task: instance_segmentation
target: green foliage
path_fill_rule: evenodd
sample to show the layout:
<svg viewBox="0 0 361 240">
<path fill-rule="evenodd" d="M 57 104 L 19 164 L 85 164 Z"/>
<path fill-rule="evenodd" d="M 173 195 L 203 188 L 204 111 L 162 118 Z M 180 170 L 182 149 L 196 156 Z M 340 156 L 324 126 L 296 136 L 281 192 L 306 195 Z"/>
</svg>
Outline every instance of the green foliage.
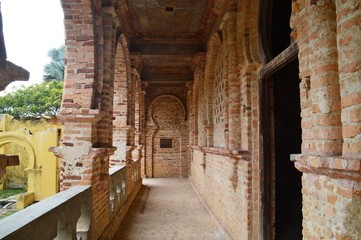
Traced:
<svg viewBox="0 0 361 240">
<path fill-rule="evenodd" d="M 4 96 L 0 97 L 0 113 L 9 114 L 13 116 L 18 119 L 39 118 L 43 116 L 55 116 L 58 112 L 60 108 L 62 95 L 63 83 L 64 82 L 53 81 L 49 82 L 44 82 L 40 84 L 34 85 L 27 87 L 23 87 L 14 92 L 8 94 Z"/>
<path fill-rule="evenodd" d="M 55 80 L 58 81 L 63 81 L 64 77 L 64 73 L 65 55 L 65 49 L 64 45 L 58 48 L 53 48 L 48 51 L 48 55 L 51 59 L 50 63 L 45 65 L 43 70 L 45 74 L 44 76 L 43 74 L 43 80 L 47 82 Z"/>
</svg>

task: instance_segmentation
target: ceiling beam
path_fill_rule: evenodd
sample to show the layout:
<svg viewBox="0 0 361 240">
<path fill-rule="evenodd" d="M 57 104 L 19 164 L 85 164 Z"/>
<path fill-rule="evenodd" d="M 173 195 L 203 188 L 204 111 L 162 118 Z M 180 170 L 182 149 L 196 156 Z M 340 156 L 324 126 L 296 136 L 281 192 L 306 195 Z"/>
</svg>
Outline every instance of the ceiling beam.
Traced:
<svg viewBox="0 0 361 240">
<path fill-rule="evenodd" d="M 133 52 L 138 52 L 142 54 L 149 55 L 193 55 L 197 53 L 197 52 L 201 52 L 205 51 L 205 48 L 203 44 L 131 44 L 130 51 Z"/>
<path fill-rule="evenodd" d="M 175 73 L 177 74 L 171 73 L 146 73 L 142 72 L 141 77 L 142 81 L 184 81 L 193 81 L 193 74 L 191 73 Z"/>
</svg>

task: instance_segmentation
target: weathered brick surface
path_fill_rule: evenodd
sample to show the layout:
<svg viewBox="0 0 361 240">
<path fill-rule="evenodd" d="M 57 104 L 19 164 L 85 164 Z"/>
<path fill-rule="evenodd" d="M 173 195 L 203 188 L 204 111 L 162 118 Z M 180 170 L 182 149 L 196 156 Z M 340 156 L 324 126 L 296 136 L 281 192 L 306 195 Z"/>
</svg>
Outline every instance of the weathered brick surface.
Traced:
<svg viewBox="0 0 361 240">
<path fill-rule="evenodd" d="M 350 0 L 348 1 L 336 1 L 337 20 L 337 30 L 339 34 L 337 34 L 339 70 L 341 94 L 342 118 L 343 150 L 342 155 L 346 157 L 357 158 L 361 158 L 361 145 L 359 136 L 361 133 L 361 83 L 360 75 L 361 71 L 360 65 L 361 61 L 360 53 L 361 31 L 360 25 L 361 13 L 361 9 L 359 1 Z"/>
<path fill-rule="evenodd" d="M 306 154 L 323 155 L 325 156 L 340 155 L 342 146 L 341 121 L 340 113 L 341 109 L 340 103 L 338 67 L 338 59 L 336 35 L 336 23 L 335 4 L 331 1 L 323 1 L 325 2 L 311 5 L 307 4 L 298 14 L 295 10 L 292 21 L 292 25 L 297 34 L 297 40 L 299 47 L 300 76 L 302 80 L 300 87 L 301 89 L 301 109 L 303 132 L 302 152 Z M 298 8 L 300 1 L 294 2 L 294 9 Z"/>
<path fill-rule="evenodd" d="M 304 173 L 302 178 L 303 188 L 302 192 L 303 194 L 303 233 L 304 239 L 359 239 L 361 230 L 360 224 L 361 218 L 361 193 L 361 184 L 348 180 L 343 180 L 331 178 L 327 176 L 310 173 Z"/>
<path fill-rule="evenodd" d="M 251 162 L 240 159 L 235 168 L 234 159 L 230 156 L 229 152 L 217 152 L 217 149 L 213 149 L 203 148 L 199 149 L 195 148 L 193 151 L 193 159 L 191 163 L 191 168 L 190 177 L 194 186 L 203 198 L 209 208 L 218 220 L 223 228 L 235 239 L 250 239 L 251 233 L 249 228 L 251 221 L 252 203 L 248 200 L 251 196 L 251 178 L 250 174 Z M 236 157 L 243 158 L 240 155 Z"/>
<path fill-rule="evenodd" d="M 149 107 L 146 128 L 146 156 L 145 161 L 146 175 L 150 177 L 174 177 L 181 176 L 185 177 L 188 175 L 189 163 L 189 154 L 188 149 L 189 141 L 188 124 L 186 120 L 186 110 L 181 100 L 173 95 L 160 95 L 154 99 Z M 161 147 L 161 143 L 162 139 L 167 139 L 171 141 L 171 145 L 167 147 Z"/>
<path fill-rule="evenodd" d="M 109 194 L 108 190 L 109 182 L 109 156 L 114 153 L 112 138 L 113 114 L 114 77 L 115 59 L 117 54 L 115 50 L 116 42 L 116 25 L 113 21 L 112 8 L 102 8 L 101 2 L 61 1 L 64 10 L 66 41 L 66 72 L 64 84 L 63 102 L 60 117 L 64 122 L 64 133 L 63 146 L 55 150 L 56 154 L 61 157 L 62 162 L 61 169 L 61 186 L 63 190 L 78 184 L 92 184 L 92 200 L 93 204 L 92 215 L 92 238 L 97 239 L 109 223 Z"/>
<path fill-rule="evenodd" d="M 361 232 L 359 227 L 361 203 L 360 198 L 360 174 L 359 170 L 360 140 L 356 136 L 360 133 L 358 112 L 359 106 L 360 81 L 358 63 L 359 59 L 358 48 L 361 38 L 357 37 L 359 31 L 360 1 L 304 1 L 298 0 L 293 3 L 293 12 L 291 23 L 294 31 L 292 35 L 298 43 L 299 48 L 300 76 L 302 80 L 300 86 L 302 126 L 303 134 L 302 154 L 295 158 L 297 168 L 304 173 L 302 179 L 303 191 L 303 239 L 359 239 Z"/>
<path fill-rule="evenodd" d="M 228 11 L 223 17 L 222 34 L 214 34 L 209 41 L 204 76 L 196 72 L 193 90 L 194 97 L 191 106 L 197 105 L 194 118 L 189 120 L 196 122 L 194 131 L 198 137 L 195 145 L 206 147 L 212 154 L 201 154 L 194 150 L 192 155 L 191 180 L 221 224 L 234 239 L 258 239 L 259 217 L 259 187 L 258 118 L 258 83 L 257 71 L 260 65 L 253 60 L 258 61 L 258 57 L 253 58 L 244 47 L 252 45 L 252 53 L 257 53 L 257 47 L 253 48 L 256 37 L 254 33 L 255 29 L 250 30 L 249 26 L 256 27 L 256 22 L 246 22 L 247 17 L 254 17 L 256 13 L 252 6 L 257 7 L 250 2 L 238 2 L 238 6 L 228 5 Z M 244 161 L 240 171 L 240 162 L 235 171 L 231 156 L 232 150 L 241 150 L 247 150 L 247 157 L 249 153 L 253 157 L 246 164 Z M 238 176 L 233 173 L 238 171 Z M 229 196 L 232 200 L 227 199 Z"/>
<path fill-rule="evenodd" d="M 94 239 L 98 237 L 107 224 L 108 175 L 109 157 L 116 146 L 118 151 L 110 158 L 110 164 L 125 164 L 130 167 L 135 158 L 142 158 L 142 174 L 149 177 L 184 176 L 190 174 L 193 184 L 226 231 L 235 239 L 259 239 L 260 220 L 260 179 L 264 173 L 260 171 L 260 162 L 264 144 L 260 135 L 260 84 L 259 73 L 261 69 L 259 47 L 259 1 L 248 0 L 236 1 L 225 1 L 217 0 L 208 6 L 210 28 L 205 53 L 195 54 L 193 67 L 194 83 L 169 83 L 142 82 L 142 60 L 139 53 L 129 53 L 129 47 L 134 41 L 125 2 L 120 2 L 116 12 L 102 7 L 102 1 L 86 1 L 62 0 L 65 17 L 66 47 L 66 73 L 61 117 L 64 121 L 64 147 L 56 153 L 62 157 L 62 188 L 65 189 L 75 184 L 93 184 Z M 292 0 L 291 35 L 298 47 L 302 128 L 302 153 L 294 159 L 297 168 L 303 172 L 303 213 L 304 239 L 357 239 L 361 234 L 359 226 L 361 205 L 360 200 L 361 107 L 360 54 L 360 27 L 361 5 L 358 0 Z M 160 148 L 161 139 L 172 139 L 172 148 Z M 131 182 L 132 174 L 128 172 L 127 179 Z M 114 21 L 116 14 L 120 15 L 118 21 Z M 270 171 L 275 170 L 272 162 Z"/>
</svg>

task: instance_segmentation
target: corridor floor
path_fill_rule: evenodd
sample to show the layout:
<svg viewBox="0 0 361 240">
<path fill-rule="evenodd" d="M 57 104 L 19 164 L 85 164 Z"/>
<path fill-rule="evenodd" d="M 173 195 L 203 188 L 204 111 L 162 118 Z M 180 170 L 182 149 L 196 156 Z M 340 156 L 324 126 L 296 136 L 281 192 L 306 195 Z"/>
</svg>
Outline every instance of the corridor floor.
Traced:
<svg viewBox="0 0 361 240">
<path fill-rule="evenodd" d="M 197 196 L 190 183 L 187 178 L 156 178 L 154 179 L 144 179 L 142 188 L 126 217 L 123 221 L 113 240 L 207 240 L 224 240 L 229 239 L 225 237 L 213 218 L 208 212 Z"/>
</svg>

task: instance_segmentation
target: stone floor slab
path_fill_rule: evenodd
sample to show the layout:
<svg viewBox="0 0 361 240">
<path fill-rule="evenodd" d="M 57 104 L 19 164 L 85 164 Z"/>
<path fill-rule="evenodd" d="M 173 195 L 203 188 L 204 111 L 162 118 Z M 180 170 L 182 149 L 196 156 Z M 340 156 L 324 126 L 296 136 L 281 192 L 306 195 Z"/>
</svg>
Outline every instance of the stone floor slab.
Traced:
<svg viewBox="0 0 361 240">
<path fill-rule="evenodd" d="M 154 179 L 143 179 L 143 186 L 121 226 L 115 235 L 114 240 L 208 240 L 228 240 L 216 223 L 215 219 L 209 214 L 197 195 L 187 178 L 156 178 Z"/>
</svg>

